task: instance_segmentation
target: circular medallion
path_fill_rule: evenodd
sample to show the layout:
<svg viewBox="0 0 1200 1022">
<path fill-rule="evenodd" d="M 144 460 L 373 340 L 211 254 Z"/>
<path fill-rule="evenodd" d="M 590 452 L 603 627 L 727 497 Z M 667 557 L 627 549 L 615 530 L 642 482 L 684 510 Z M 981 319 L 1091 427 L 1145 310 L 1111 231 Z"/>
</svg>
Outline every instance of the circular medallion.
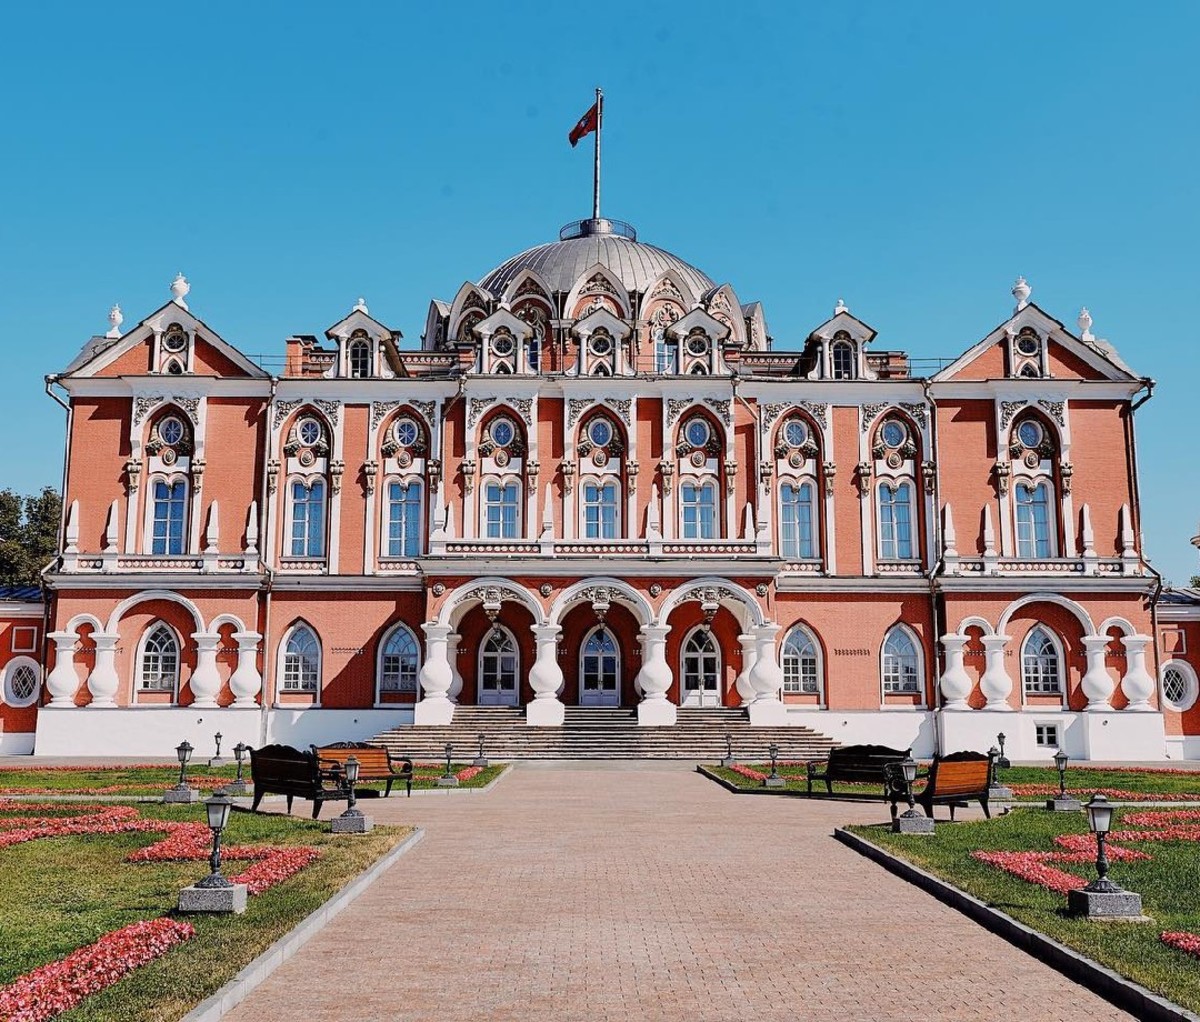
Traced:
<svg viewBox="0 0 1200 1022">
<path fill-rule="evenodd" d="M 495 451 L 493 457 L 497 466 L 504 467 L 509 463 L 509 455 L 507 451 L 503 449 Z"/>
<path fill-rule="evenodd" d="M 662 586 L 657 583 L 652 583 L 649 589 L 650 595 L 656 599 L 662 592 Z"/>
<path fill-rule="evenodd" d="M 884 423 L 881 432 L 881 438 L 886 446 L 892 448 L 899 448 L 907 438 L 907 429 L 902 423 L 896 420 L 890 420 Z"/>
<path fill-rule="evenodd" d="M 602 467 L 605 466 L 608 460 L 608 455 L 604 450 L 598 449 L 593 453 L 592 458 L 593 463 L 598 467 Z"/>
<path fill-rule="evenodd" d="M 435 582 L 431 590 L 435 597 L 441 597 L 445 592 L 445 585 L 440 582 Z"/>
<path fill-rule="evenodd" d="M 798 469 L 802 467 L 805 461 L 804 456 L 798 451 L 792 451 L 788 458 L 788 464 L 794 469 Z"/>
<path fill-rule="evenodd" d="M 690 462 L 693 467 L 700 468 L 704 466 L 706 461 L 705 454 L 701 451 L 694 451 L 690 457 Z"/>
<path fill-rule="evenodd" d="M 161 454 L 161 459 L 164 464 L 169 466 L 175 464 L 177 457 L 175 450 L 166 447 Z"/>
<path fill-rule="evenodd" d="M 1025 455 L 1024 461 L 1027 467 L 1032 468 L 1037 468 L 1040 462 L 1039 455 L 1035 452 L 1031 451 Z"/>
<path fill-rule="evenodd" d="M 806 424 L 802 420 L 794 419 L 787 422 L 784 428 L 784 437 L 787 444 L 792 447 L 800 447 L 808 440 L 809 432 Z"/>
<path fill-rule="evenodd" d="M 684 435 L 687 443 L 694 447 L 705 447 L 710 435 L 710 430 L 706 421 L 700 417 L 690 420 L 685 428 Z"/>
<path fill-rule="evenodd" d="M 298 459 L 299 463 L 305 467 L 311 467 L 314 463 L 316 459 L 314 454 L 310 449 L 305 449 L 299 452 Z"/>
<path fill-rule="evenodd" d="M 543 598 L 548 598 L 553 591 L 553 586 L 549 583 L 544 583 L 539 587 L 539 591 Z"/>
<path fill-rule="evenodd" d="M 892 451 L 887 457 L 886 462 L 889 468 L 896 469 L 900 468 L 903 464 L 903 458 L 898 452 Z"/>
<path fill-rule="evenodd" d="M 411 455 L 407 450 L 402 450 L 397 453 L 396 458 L 397 465 L 402 468 L 406 468 L 410 466 L 413 460 Z"/>
<path fill-rule="evenodd" d="M 766 597 L 769 591 L 769 586 L 765 583 L 759 583 L 756 587 L 756 594 L 760 597 Z"/>
</svg>

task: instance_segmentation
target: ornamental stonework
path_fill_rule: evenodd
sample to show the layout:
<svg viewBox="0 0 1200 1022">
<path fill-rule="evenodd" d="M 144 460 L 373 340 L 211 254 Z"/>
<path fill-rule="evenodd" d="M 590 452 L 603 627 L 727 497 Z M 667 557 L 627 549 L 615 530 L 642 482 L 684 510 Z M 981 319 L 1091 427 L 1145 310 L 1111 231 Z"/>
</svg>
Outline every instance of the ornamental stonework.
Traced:
<svg viewBox="0 0 1200 1022">
<path fill-rule="evenodd" d="M 862 406 L 861 411 L 861 430 L 863 433 L 867 432 L 874 421 L 882 412 L 890 406 L 890 402 L 879 402 L 877 403 L 870 403 Z"/>
<path fill-rule="evenodd" d="M 280 400 L 276 402 L 273 424 L 273 429 L 279 429 L 282 424 L 303 402 L 299 400 Z"/>
<path fill-rule="evenodd" d="M 133 421 L 134 426 L 140 425 L 150 411 L 163 401 L 164 397 L 160 395 L 158 396 L 142 396 L 135 398 Z"/>
<path fill-rule="evenodd" d="M 1003 430 L 1007 428 L 1016 414 L 1028 405 L 1028 401 L 1022 400 L 1017 401 L 1007 401 L 1001 402 L 1001 413 L 1000 428 Z"/>
<path fill-rule="evenodd" d="M 498 399 L 494 396 L 489 397 L 475 398 L 470 398 L 467 422 L 468 428 L 472 428 L 477 425 L 484 412 Z"/>
</svg>

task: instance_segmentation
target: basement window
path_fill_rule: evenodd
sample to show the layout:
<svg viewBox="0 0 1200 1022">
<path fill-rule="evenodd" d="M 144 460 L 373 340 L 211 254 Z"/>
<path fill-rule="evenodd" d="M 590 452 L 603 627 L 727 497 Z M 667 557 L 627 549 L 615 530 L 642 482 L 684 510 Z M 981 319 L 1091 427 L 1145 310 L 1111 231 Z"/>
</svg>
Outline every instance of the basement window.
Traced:
<svg viewBox="0 0 1200 1022">
<path fill-rule="evenodd" d="M 1035 742 L 1038 747 L 1052 747 L 1057 748 L 1059 745 L 1059 728 L 1057 724 L 1037 724 L 1035 727 Z"/>
</svg>

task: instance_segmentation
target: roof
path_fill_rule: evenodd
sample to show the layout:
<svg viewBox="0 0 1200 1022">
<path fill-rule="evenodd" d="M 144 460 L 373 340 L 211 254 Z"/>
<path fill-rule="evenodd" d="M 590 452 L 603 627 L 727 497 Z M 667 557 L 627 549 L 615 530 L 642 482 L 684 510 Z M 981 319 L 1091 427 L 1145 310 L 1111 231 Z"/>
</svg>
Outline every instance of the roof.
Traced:
<svg viewBox="0 0 1200 1022">
<path fill-rule="evenodd" d="M 1192 588 L 1171 588 L 1163 588 L 1157 603 L 1164 605 L 1180 605 L 1184 606 L 1195 605 L 1200 605 L 1200 589 Z"/>
<path fill-rule="evenodd" d="M 0 586 L 0 602 L 15 602 L 42 603 L 42 592 L 40 587 L 36 585 L 22 585 L 20 586 Z"/>
</svg>

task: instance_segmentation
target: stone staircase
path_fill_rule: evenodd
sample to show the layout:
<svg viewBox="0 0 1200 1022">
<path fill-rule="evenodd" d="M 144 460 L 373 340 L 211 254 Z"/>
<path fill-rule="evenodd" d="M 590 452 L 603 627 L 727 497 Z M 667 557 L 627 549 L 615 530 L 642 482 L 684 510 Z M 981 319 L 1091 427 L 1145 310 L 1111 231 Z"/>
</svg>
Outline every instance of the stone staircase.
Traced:
<svg viewBox="0 0 1200 1022">
<path fill-rule="evenodd" d="M 752 728 L 742 708 L 679 708 L 675 727 L 639 727 L 635 711 L 628 708 L 567 707 L 563 727 L 527 727 L 523 708 L 463 706 L 456 708 L 452 725 L 393 728 L 371 740 L 422 762 L 444 761 L 446 743 L 453 744 L 455 762 L 472 760 L 478 752 L 478 734 L 485 734 L 485 756 L 496 761 L 531 759 L 668 759 L 715 763 L 726 754 L 725 733 L 731 734 L 734 754 L 740 761 L 768 761 L 767 746 L 778 744 L 780 761 L 822 758 L 835 743 L 825 735 L 806 727 Z"/>
</svg>

